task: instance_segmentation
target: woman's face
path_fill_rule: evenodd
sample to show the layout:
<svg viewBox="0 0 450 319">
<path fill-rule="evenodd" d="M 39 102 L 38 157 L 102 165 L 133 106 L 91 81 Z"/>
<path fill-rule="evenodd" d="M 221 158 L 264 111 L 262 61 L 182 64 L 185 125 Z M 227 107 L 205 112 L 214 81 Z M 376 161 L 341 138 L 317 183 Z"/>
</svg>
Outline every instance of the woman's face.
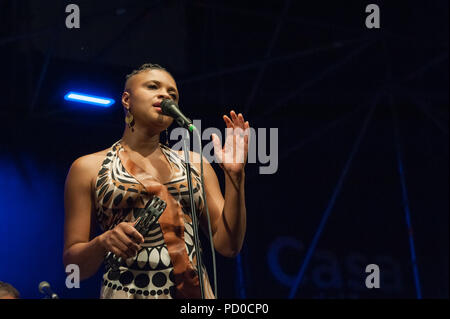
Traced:
<svg viewBox="0 0 450 319">
<path fill-rule="evenodd" d="M 122 102 L 123 106 L 129 109 L 135 120 L 137 127 L 157 129 L 161 131 L 168 127 L 172 123 L 173 118 L 162 114 L 159 105 L 163 99 L 171 99 L 178 103 L 179 96 L 177 87 L 175 81 L 170 74 L 162 70 L 153 69 L 153 70 L 144 71 L 137 74 L 128 79 L 125 87 L 125 91 L 122 96 Z"/>
</svg>

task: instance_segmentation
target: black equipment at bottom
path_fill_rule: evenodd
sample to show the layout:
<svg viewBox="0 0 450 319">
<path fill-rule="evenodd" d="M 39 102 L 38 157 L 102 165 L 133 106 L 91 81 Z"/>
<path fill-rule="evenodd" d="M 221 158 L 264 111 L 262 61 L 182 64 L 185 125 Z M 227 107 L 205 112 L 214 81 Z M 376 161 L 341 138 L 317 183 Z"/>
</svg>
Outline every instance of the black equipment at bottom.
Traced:
<svg viewBox="0 0 450 319">
<path fill-rule="evenodd" d="M 59 299 L 58 295 L 52 291 L 52 290 L 49 283 L 45 281 L 41 281 L 39 285 L 39 291 L 46 296 L 45 299 Z"/>
</svg>

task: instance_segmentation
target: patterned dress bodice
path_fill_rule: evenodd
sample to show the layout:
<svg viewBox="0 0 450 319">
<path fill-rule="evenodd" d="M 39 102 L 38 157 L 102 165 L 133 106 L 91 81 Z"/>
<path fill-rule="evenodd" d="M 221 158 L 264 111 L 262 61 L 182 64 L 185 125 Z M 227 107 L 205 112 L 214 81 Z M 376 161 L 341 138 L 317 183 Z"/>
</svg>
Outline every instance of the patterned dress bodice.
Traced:
<svg viewBox="0 0 450 319">
<path fill-rule="evenodd" d="M 108 270 L 103 276 L 103 284 L 100 298 L 174 298 L 174 288 L 173 267 L 159 222 L 155 222 L 144 238 L 145 240 L 136 256 L 123 261 L 120 267 L 120 272 Z M 119 140 L 111 148 L 101 166 L 95 184 L 95 206 L 98 223 L 103 232 L 113 228 L 121 222 L 134 222 L 142 211 L 146 203 L 154 197 L 147 192 L 146 188 L 127 171 L 119 157 L 119 153 L 125 151 Z M 161 150 L 172 167 L 172 176 L 169 182 L 164 184 L 172 197 L 181 205 L 184 217 L 184 237 L 186 250 L 191 263 L 195 255 L 194 240 L 189 195 L 186 174 L 186 164 L 179 154 L 160 143 Z M 192 180 L 196 210 L 199 220 L 203 210 L 204 204 L 202 193 L 200 175 L 192 165 Z M 205 290 L 210 298 L 214 298 L 209 282 Z"/>
</svg>

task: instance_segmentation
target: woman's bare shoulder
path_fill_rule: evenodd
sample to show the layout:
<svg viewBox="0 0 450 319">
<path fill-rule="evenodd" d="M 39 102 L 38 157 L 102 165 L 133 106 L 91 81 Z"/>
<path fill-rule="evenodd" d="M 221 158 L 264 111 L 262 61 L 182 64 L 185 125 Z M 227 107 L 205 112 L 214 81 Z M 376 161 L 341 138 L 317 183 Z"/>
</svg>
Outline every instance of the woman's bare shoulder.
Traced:
<svg viewBox="0 0 450 319">
<path fill-rule="evenodd" d="M 100 164 L 105 158 L 107 154 L 110 149 L 109 148 L 97 152 L 81 156 L 74 161 L 74 163 L 81 164 L 84 166 L 95 166 Z"/>
<path fill-rule="evenodd" d="M 74 161 L 71 166 L 69 174 L 74 174 L 83 176 L 90 179 L 92 181 L 94 180 L 98 172 L 101 168 L 102 163 L 104 160 L 107 154 L 110 150 L 109 148 L 97 152 L 81 156 Z"/>
</svg>

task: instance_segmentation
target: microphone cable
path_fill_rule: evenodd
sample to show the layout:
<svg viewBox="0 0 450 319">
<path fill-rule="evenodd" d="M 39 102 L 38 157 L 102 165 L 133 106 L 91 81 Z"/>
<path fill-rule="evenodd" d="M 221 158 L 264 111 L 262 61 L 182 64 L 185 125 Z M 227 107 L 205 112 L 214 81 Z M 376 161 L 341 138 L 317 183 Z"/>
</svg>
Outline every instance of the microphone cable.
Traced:
<svg viewBox="0 0 450 319">
<path fill-rule="evenodd" d="M 200 150 L 200 162 L 201 178 L 202 190 L 202 194 L 204 201 L 204 205 L 205 205 L 208 224 L 208 232 L 212 257 L 213 268 L 214 290 L 214 294 L 216 299 L 218 299 L 217 290 L 217 279 L 216 264 L 215 251 L 212 234 L 211 226 L 210 217 L 205 190 L 204 178 L 203 169 L 202 143 L 200 133 L 194 125 L 193 128 L 193 132 L 195 132 L 198 139 Z"/>
</svg>

